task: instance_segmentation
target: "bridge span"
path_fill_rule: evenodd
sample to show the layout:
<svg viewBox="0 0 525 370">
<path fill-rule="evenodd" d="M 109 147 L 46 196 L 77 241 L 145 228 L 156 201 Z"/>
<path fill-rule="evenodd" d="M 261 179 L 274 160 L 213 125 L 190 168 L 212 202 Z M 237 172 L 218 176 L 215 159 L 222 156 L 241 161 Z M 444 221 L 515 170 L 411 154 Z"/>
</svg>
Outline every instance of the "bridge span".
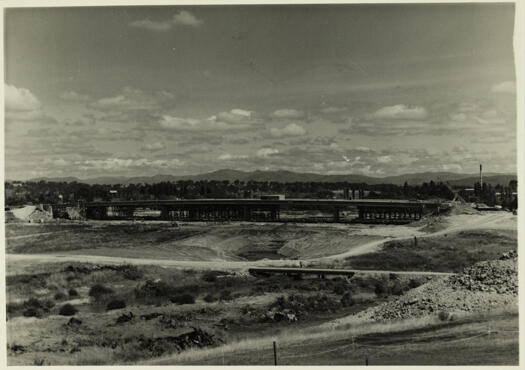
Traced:
<svg viewBox="0 0 525 370">
<path fill-rule="evenodd" d="M 420 219 L 424 214 L 439 211 L 440 203 L 424 201 L 408 200 L 364 199 L 357 200 L 335 199 L 175 199 L 167 200 L 113 201 L 84 203 L 81 207 L 81 211 L 87 219 L 109 220 L 114 219 L 131 219 L 136 218 L 137 211 L 155 211 L 155 215 L 145 218 L 179 221 L 281 221 L 281 213 L 288 211 L 299 211 L 315 210 L 330 213 L 330 222 L 341 222 L 341 212 L 350 211 L 355 212 L 357 217 L 352 221 L 366 223 L 384 223 L 401 224 Z M 54 214 L 60 214 L 66 205 L 53 205 Z"/>
</svg>

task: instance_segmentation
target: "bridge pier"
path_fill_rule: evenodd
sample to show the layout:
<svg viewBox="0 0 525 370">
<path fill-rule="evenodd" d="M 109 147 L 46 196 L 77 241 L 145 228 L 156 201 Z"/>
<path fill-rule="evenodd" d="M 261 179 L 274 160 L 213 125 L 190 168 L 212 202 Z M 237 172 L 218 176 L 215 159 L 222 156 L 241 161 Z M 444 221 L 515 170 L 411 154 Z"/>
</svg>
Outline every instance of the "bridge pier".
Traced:
<svg viewBox="0 0 525 370">
<path fill-rule="evenodd" d="M 422 207 L 414 206 L 394 205 L 386 207 L 382 206 L 377 206 L 370 204 L 372 205 L 358 206 L 358 217 L 357 222 L 372 223 L 407 223 L 421 219 L 423 212 Z"/>
</svg>

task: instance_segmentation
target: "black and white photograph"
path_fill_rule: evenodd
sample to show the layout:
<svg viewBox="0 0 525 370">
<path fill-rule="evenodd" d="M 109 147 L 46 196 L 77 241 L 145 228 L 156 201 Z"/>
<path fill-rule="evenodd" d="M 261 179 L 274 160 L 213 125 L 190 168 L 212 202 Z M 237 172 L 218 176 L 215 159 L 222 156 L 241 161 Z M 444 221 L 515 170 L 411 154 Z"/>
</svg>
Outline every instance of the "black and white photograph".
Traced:
<svg viewBox="0 0 525 370">
<path fill-rule="evenodd" d="M 520 1 L 386 2 L 161 3 L 75 2 L 71 3 L 7 2 L 3 6 L 3 212 L 4 267 L 2 279 L 5 365 L 16 366 L 186 366 L 311 366 L 520 366 L 518 252 L 524 220 L 518 209 L 518 186 L 523 191 L 523 5 Z"/>
</svg>

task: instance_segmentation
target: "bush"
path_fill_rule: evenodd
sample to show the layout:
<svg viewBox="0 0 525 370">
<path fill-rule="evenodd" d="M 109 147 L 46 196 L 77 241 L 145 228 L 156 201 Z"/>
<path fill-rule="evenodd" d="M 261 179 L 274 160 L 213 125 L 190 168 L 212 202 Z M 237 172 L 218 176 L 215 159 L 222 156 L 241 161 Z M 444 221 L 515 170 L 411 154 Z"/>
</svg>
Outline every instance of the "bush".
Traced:
<svg viewBox="0 0 525 370">
<path fill-rule="evenodd" d="M 71 316 L 75 315 L 78 311 L 73 305 L 69 304 L 66 304 L 62 306 L 59 311 L 59 314 L 63 316 Z"/>
<path fill-rule="evenodd" d="M 345 293 L 341 299 L 341 304 L 345 307 L 353 306 L 355 303 L 355 302 L 350 293 Z"/>
<path fill-rule="evenodd" d="M 202 275 L 202 279 L 207 282 L 215 282 L 217 281 L 217 277 L 222 274 L 218 271 L 207 271 Z"/>
<path fill-rule="evenodd" d="M 62 300 L 66 298 L 65 294 L 61 292 L 58 292 L 54 295 L 54 299 L 57 300 Z"/>
<path fill-rule="evenodd" d="M 43 312 L 48 312 L 54 305 L 53 301 L 47 300 L 41 301 L 35 298 L 31 298 L 23 303 L 22 306 L 25 310 L 23 314 L 27 317 L 34 317 L 32 316 L 40 317 Z"/>
<path fill-rule="evenodd" d="M 131 265 L 124 265 L 119 268 L 119 271 L 121 271 L 123 277 L 128 280 L 133 280 L 135 281 L 140 279 L 143 277 L 143 273 L 139 270 L 137 266 Z"/>
<path fill-rule="evenodd" d="M 227 300 L 231 300 L 232 298 L 231 293 L 232 292 L 228 290 L 224 290 L 220 292 L 219 299 L 222 300 L 226 301 Z"/>
<path fill-rule="evenodd" d="M 74 289 L 69 289 L 68 293 L 69 295 L 69 297 L 75 297 L 79 296 L 78 292 Z"/>
<path fill-rule="evenodd" d="M 29 307 L 31 308 L 27 308 L 23 313 L 23 316 L 26 317 L 40 317 L 42 316 L 42 312 L 38 309 L 33 307 Z"/>
<path fill-rule="evenodd" d="M 107 303 L 106 309 L 107 311 L 117 309 L 121 309 L 126 307 L 126 304 L 124 300 L 118 299 L 114 299 Z"/>
<path fill-rule="evenodd" d="M 391 293 L 395 295 L 402 295 L 403 293 L 403 289 L 399 281 L 395 281 L 391 289 Z"/>
<path fill-rule="evenodd" d="M 170 299 L 171 302 L 174 303 L 181 305 L 184 304 L 191 304 L 195 303 L 195 297 L 190 294 L 180 294 L 182 295 L 178 295 L 171 298 Z"/>
<path fill-rule="evenodd" d="M 454 318 L 453 314 L 450 313 L 445 311 L 440 311 L 438 314 L 438 318 L 442 321 L 452 321 Z"/>
<path fill-rule="evenodd" d="M 333 288 L 333 292 L 338 295 L 343 295 L 347 291 L 347 287 L 343 284 L 338 284 Z"/>
<path fill-rule="evenodd" d="M 409 288 L 412 289 L 413 289 L 421 285 L 418 281 L 414 279 L 410 279 L 409 284 Z"/>
<path fill-rule="evenodd" d="M 135 290 L 135 296 L 140 299 L 145 299 L 155 297 L 159 298 L 160 297 L 168 297 L 174 293 L 174 288 L 168 285 L 162 281 L 155 282 L 151 280 L 147 280 L 143 285 L 138 286 Z"/>
<path fill-rule="evenodd" d="M 95 285 L 91 287 L 89 292 L 89 296 L 94 298 L 98 300 L 104 296 L 113 293 L 113 290 L 110 288 L 108 288 L 101 284 L 95 284 Z"/>
<path fill-rule="evenodd" d="M 217 301 L 217 298 L 210 294 L 207 295 L 202 299 L 206 302 L 211 303 Z"/>
<path fill-rule="evenodd" d="M 377 281 L 375 284 L 375 286 L 374 291 L 377 296 L 379 296 L 387 294 L 389 290 L 388 285 L 385 281 Z"/>
</svg>

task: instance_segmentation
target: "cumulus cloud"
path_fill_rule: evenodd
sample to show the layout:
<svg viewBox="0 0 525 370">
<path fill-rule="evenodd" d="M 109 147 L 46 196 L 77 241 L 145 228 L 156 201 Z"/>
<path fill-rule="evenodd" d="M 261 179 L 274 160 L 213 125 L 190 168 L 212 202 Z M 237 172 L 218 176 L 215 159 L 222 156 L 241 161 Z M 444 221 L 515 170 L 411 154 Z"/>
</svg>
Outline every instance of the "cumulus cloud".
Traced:
<svg viewBox="0 0 525 370">
<path fill-rule="evenodd" d="M 153 143 L 149 143 L 144 145 L 144 149 L 148 150 L 149 151 L 156 151 L 160 150 L 165 149 L 165 145 L 163 143 L 159 142 L 155 142 Z"/>
<path fill-rule="evenodd" d="M 90 96 L 85 94 L 81 94 L 71 90 L 67 90 L 69 91 L 65 91 L 59 96 L 62 100 L 78 102 L 83 102 L 88 101 L 90 100 Z"/>
<path fill-rule="evenodd" d="M 107 159 L 84 160 L 79 163 L 80 169 L 89 170 L 93 169 L 114 170 L 119 170 L 133 168 L 163 168 L 178 167 L 184 163 L 177 158 L 167 159 L 162 159 L 152 160 L 145 158 L 133 159 L 135 158 L 105 158 Z"/>
<path fill-rule="evenodd" d="M 158 21 L 152 20 L 148 18 L 141 20 L 137 20 L 130 23 L 129 25 L 133 27 L 140 28 L 153 31 L 162 32 L 170 30 L 175 26 L 198 27 L 203 23 L 203 21 L 194 16 L 191 12 L 183 10 L 173 15 L 172 19 Z"/>
<path fill-rule="evenodd" d="M 496 84 L 491 87 L 491 92 L 494 93 L 502 93 L 515 94 L 516 92 L 516 85 L 515 81 L 506 81 Z"/>
<path fill-rule="evenodd" d="M 392 162 L 392 157 L 389 155 L 386 155 L 382 156 L 378 156 L 377 158 L 377 162 L 386 164 Z"/>
<path fill-rule="evenodd" d="M 225 161 L 230 161 L 243 159 L 247 159 L 249 157 L 245 155 L 236 155 L 228 153 L 223 153 L 225 154 L 221 154 L 218 158 L 218 160 Z"/>
<path fill-rule="evenodd" d="M 27 112 L 34 111 L 40 109 L 41 104 L 37 97 L 29 90 L 25 88 L 19 88 L 13 85 L 5 84 L 5 109 L 9 111 L 20 112 Z"/>
<path fill-rule="evenodd" d="M 403 104 L 398 105 L 390 106 L 383 107 L 368 115 L 367 118 L 375 120 L 423 120 L 427 118 L 428 114 L 424 107 L 410 107 Z"/>
<path fill-rule="evenodd" d="M 267 158 L 274 155 L 279 153 L 279 151 L 278 149 L 266 147 L 267 148 L 263 148 L 259 149 L 256 153 L 256 156 L 260 158 Z"/>
<path fill-rule="evenodd" d="M 306 134 L 306 130 L 301 126 L 294 123 L 290 123 L 292 124 L 289 124 L 283 128 L 271 128 L 270 131 L 270 135 L 275 138 L 286 137 L 302 136 Z"/>
<path fill-rule="evenodd" d="M 300 110 L 292 109 L 280 109 L 275 111 L 270 115 L 274 118 L 283 119 L 296 119 L 304 117 L 304 112 Z"/>
<path fill-rule="evenodd" d="M 181 131 L 230 131 L 252 129 L 262 122 L 260 118 L 257 118 L 253 111 L 250 111 L 242 109 L 233 109 L 227 112 L 221 112 L 206 119 L 186 118 L 177 117 L 169 115 L 164 115 L 160 121 L 160 125 L 165 128 Z"/>
<path fill-rule="evenodd" d="M 241 109 L 233 109 L 227 112 L 221 112 L 208 119 L 216 122 L 222 122 L 232 124 L 253 124 L 261 122 L 260 118 L 256 117 L 255 112 L 247 110 Z"/>
<path fill-rule="evenodd" d="M 136 111 L 143 110 L 155 111 L 160 109 L 169 102 L 173 100 L 174 96 L 170 92 L 164 91 L 159 91 L 151 93 L 147 93 L 139 89 L 129 87 L 125 87 L 119 95 L 99 99 L 89 105 L 92 108 L 100 111 L 109 112 Z"/>
<path fill-rule="evenodd" d="M 347 110 L 347 108 L 343 107 L 325 107 L 320 110 L 321 113 L 330 114 L 334 114 L 343 112 Z"/>
</svg>

